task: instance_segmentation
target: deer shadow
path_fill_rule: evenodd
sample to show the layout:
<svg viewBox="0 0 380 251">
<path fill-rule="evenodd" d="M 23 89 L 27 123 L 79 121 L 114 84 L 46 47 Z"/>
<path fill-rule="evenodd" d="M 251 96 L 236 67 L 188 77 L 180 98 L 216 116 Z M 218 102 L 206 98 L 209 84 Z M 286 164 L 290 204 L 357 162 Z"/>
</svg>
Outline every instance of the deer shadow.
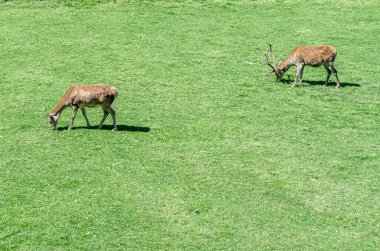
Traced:
<svg viewBox="0 0 380 251">
<path fill-rule="evenodd" d="M 116 131 L 120 131 L 139 132 L 149 132 L 151 129 L 149 127 L 145 127 L 126 125 L 119 125 L 121 124 L 117 125 L 118 130 Z M 89 127 L 85 126 L 75 126 L 71 129 L 73 130 L 80 129 L 98 130 L 98 126 L 93 126 Z M 111 125 L 103 125 L 102 129 L 99 129 L 102 130 L 109 130 L 109 131 L 113 129 L 113 126 Z M 67 130 L 67 127 L 58 127 L 57 130 L 60 131 Z"/>
<path fill-rule="evenodd" d="M 306 83 L 310 85 L 325 85 L 325 81 L 321 81 L 307 80 L 302 80 L 302 83 L 297 83 L 297 85 L 299 84 Z M 361 85 L 356 83 L 352 83 L 342 82 L 340 84 L 341 87 L 361 87 Z M 290 84 L 294 82 L 294 80 L 292 80 L 288 78 L 289 79 L 282 79 L 281 82 L 285 84 Z M 329 81 L 331 82 L 328 82 L 327 86 L 334 85 L 335 87 L 336 83 L 337 82 L 335 82 Z"/>
<path fill-rule="evenodd" d="M 308 80 L 304 80 L 301 82 L 308 83 L 310 85 L 324 85 L 325 83 L 325 81 L 318 81 Z M 344 82 L 340 82 L 340 86 L 343 87 L 361 87 L 361 85 L 356 83 L 350 83 Z M 326 85 L 334 85 L 335 87 L 336 83 L 337 82 L 330 82 Z"/>
</svg>

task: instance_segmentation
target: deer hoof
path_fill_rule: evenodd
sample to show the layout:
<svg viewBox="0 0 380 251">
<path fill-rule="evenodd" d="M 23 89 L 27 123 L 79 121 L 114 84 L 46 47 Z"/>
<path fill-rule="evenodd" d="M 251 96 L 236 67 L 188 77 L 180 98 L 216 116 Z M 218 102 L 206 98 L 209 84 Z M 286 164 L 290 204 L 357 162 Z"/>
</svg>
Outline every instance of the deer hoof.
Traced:
<svg viewBox="0 0 380 251">
<path fill-rule="evenodd" d="M 111 130 L 112 131 L 117 131 L 119 129 L 116 127 Z"/>
</svg>

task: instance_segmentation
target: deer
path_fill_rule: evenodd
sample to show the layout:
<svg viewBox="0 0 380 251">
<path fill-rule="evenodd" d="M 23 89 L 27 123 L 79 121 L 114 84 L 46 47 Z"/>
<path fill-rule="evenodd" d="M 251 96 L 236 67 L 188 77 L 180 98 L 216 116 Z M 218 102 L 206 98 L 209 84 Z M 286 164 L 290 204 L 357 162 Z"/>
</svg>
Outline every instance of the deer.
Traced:
<svg viewBox="0 0 380 251">
<path fill-rule="evenodd" d="M 302 82 L 303 70 L 306 65 L 314 67 L 318 67 L 323 65 L 327 72 L 327 77 L 324 85 L 328 86 L 327 85 L 332 72 L 334 76 L 336 81 L 336 88 L 340 87 L 337 71 L 334 66 L 334 61 L 337 55 L 337 51 L 334 47 L 326 45 L 316 46 L 299 46 L 293 49 L 290 55 L 282 62 L 281 61 L 277 67 L 276 64 L 276 57 L 272 49 L 273 43 L 266 43 L 269 47 L 264 55 L 266 61 L 263 63 L 267 65 L 271 68 L 270 73 L 275 73 L 276 77 L 276 81 L 281 81 L 284 74 L 287 70 L 293 66 L 296 66 L 297 69 L 295 79 L 291 87 L 295 87 L 298 81 Z M 273 61 L 273 65 L 268 61 L 269 53 L 272 55 Z"/>
<path fill-rule="evenodd" d="M 58 103 L 52 111 L 48 116 L 48 121 L 50 125 L 51 129 L 55 130 L 57 127 L 58 121 L 62 113 L 66 108 L 71 107 L 72 111 L 70 123 L 67 130 L 71 130 L 73 127 L 73 123 L 77 112 L 80 107 L 87 124 L 87 128 L 91 127 L 88 117 L 87 118 L 85 107 L 94 107 L 100 105 L 103 111 L 104 115 L 98 127 L 98 130 L 102 128 L 104 122 L 109 114 L 111 114 L 113 121 L 113 127 L 112 131 L 117 131 L 116 118 L 115 111 L 111 108 L 112 102 L 116 99 L 118 92 L 114 86 L 101 84 L 94 84 L 90 85 L 75 85 L 68 89 L 66 93 L 62 97 Z"/>
</svg>

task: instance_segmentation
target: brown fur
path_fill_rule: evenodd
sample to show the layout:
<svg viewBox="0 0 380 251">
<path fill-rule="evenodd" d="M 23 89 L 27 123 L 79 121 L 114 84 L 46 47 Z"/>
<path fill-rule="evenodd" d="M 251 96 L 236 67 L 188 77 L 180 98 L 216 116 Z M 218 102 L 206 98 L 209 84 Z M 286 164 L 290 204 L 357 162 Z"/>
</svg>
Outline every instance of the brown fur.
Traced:
<svg viewBox="0 0 380 251">
<path fill-rule="evenodd" d="M 283 75 L 290 67 L 295 66 L 297 67 L 297 71 L 295 81 L 292 86 L 293 88 L 297 84 L 298 80 L 302 81 L 302 77 L 304 68 L 307 65 L 314 67 L 324 66 L 327 72 L 327 77 L 325 82 L 326 86 L 332 72 L 336 80 L 336 88 L 340 87 L 340 85 L 336 69 L 333 66 L 337 53 L 336 49 L 331 46 L 323 45 L 321 46 L 302 46 L 296 47 L 286 59 L 276 67 L 271 66 L 267 60 L 267 64 L 273 69 L 273 71 L 276 75 L 277 80 L 281 79 Z M 271 43 L 270 45 L 269 51 L 272 52 L 273 57 L 275 58 L 274 54 L 271 49 Z"/>
<path fill-rule="evenodd" d="M 118 93 L 116 88 L 110 85 L 98 84 L 93 85 L 76 85 L 70 88 L 63 96 L 59 102 L 50 114 L 49 117 L 49 121 L 51 124 L 53 129 L 55 129 L 60 115 L 65 108 L 70 107 L 74 110 L 73 111 L 69 129 L 71 129 L 77 111 L 80 107 L 86 120 L 88 128 L 90 125 L 85 111 L 85 107 L 93 107 L 99 105 L 101 106 L 104 112 L 104 116 L 102 121 L 99 126 L 100 129 L 105 119 L 109 113 L 112 115 L 114 124 L 114 130 L 117 130 L 115 116 L 115 111 L 111 107 L 112 103 L 116 98 Z"/>
<path fill-rule="evenodd" d="M 326 62 L 333 62 L 337 54 L 336 49 L 330 46 L 300 46 L 295 48 L 287 58 L 278 66 L 275 68 L 279 71 L 286 69 L 290 67 L 299 63 L 316 67 L 321 65 Z"/>
</svg>

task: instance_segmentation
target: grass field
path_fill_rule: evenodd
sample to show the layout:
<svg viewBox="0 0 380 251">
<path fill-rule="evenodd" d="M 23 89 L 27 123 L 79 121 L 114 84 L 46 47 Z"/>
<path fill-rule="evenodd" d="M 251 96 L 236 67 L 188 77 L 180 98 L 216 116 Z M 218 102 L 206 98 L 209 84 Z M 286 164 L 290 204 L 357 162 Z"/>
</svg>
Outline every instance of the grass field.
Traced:
<svg viewBox="0 0 380 251">
<path fill-rule="evenodd" d="M 380 70 L 377 63 L 380 49 L 380 1 L 374 1 L 190 1 L 0 1 L 0 115 L 0 250 L 112 250 L 116 249 L 153 250 L 379 250 L 380 246 L 380 116 Z M 332 76 L 330 86 L 322 86 L 326 74 L 324 68 L 305 68 L 303 83 L 294 88 L 288 83 L 275 83 L 275 77 L 267 75 L 268 67 L 256 63 L 263 58 L 256 48 L 264 49 L 268 41 L 275 41 L 274 46 L 278 59 L 283 60 L 296 45 L 328 44 L 338 49 L 338 55 L 335 63 L 343 87 L 337 90 Z M 105 130 L 95 130 L 103 115 L 99 107 L 86 111 L 94 129 L 86 129 L 84 117 L 78 114 L 72 131 L 66 131 L 71 111 L 66 110 L 58 124 L 60 131 L 49 130 L 46 117 L 69 87 L 77 83 L 85 84 L 98 83 L 111 84 L 118 88 L 119 96 L 114 103 L 119 131 L 111 132 L 112 120 L 108 117 Z M 291 69 L 284 78 L 294 80 L 295 69 Z"/>
</svg>

